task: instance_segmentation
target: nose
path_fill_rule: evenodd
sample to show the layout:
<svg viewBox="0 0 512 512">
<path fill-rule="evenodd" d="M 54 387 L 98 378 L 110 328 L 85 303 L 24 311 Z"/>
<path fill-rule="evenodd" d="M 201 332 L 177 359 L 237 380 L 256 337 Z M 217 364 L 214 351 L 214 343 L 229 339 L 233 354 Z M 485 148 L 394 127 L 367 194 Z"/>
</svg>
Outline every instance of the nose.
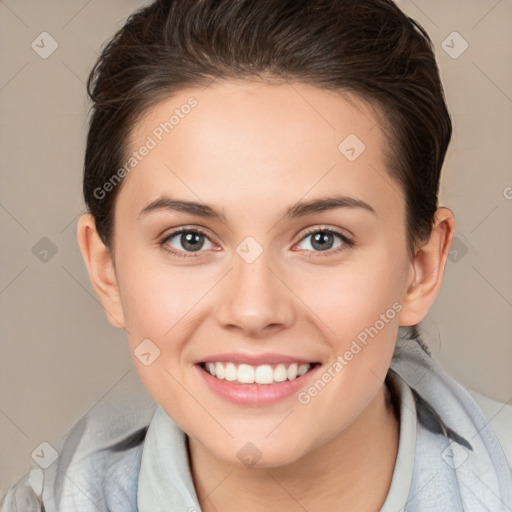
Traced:
<svg viewBox="0 0 512 512">
<path fill-rule="evenodd" d="M 250 337 L 256 338 L 265 336 L 272 332 L 289 327 L 295 319 L 295 309 L 293 303 L 294 294 L 276 269 L 264 251 L 255 261 L 250 264 L 236 254 L 234 258 L 234 267 L 226 278 L 224 284 L 219 290 L 220 296 L 218 297 L 217 320 L 222 327 L 233 331 L 237 330 Z"/>
</svg>

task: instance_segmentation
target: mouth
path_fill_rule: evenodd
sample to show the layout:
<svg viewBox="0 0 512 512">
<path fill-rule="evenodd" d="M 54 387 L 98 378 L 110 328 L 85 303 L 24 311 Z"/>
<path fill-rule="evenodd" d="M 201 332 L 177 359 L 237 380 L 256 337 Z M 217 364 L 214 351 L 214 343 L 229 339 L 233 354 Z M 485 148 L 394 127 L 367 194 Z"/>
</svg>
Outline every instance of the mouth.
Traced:
<svg viewBox="0 0 512 512">
<path fill-rule="evenodd" d="M 294 363 L 286 362 L 270 364 L 252 365 L 243 363 L 239 364 L 232 362 L 208 361 L 210 362 L 201 362 L 198 366 L 206 373 L 218 380 L 240 385 L 255 384 L 263 386 L 274 385 L 298 380 L 321 364 L 317 362 L 305 363 Z"/>
<path fill-rule="evenodd" d="M 266 353 L 254 354 L 238 352 L 214 354 L 196 360 L 194 366 L 200 381 L 216 396 L 238 406 L 259 407 L 277 405 L 283 401 L 291 399 L 303 388 L 309 385 L 321 370 L 322 363 L 308 358 L 298 357 L 282 353 Z"/>
</svg>

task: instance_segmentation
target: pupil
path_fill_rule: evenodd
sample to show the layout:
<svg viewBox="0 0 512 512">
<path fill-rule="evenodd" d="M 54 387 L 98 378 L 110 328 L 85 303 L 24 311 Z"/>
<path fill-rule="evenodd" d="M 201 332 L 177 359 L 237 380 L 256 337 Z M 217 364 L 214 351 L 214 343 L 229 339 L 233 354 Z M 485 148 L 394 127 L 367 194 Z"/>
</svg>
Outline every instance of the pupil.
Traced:
<svg viewBox="0 0 512 512">
<path fill-rule="evenodd" d="M 196 233 L 188 233 L 182 235 L 181 240 L 183 247 L 190 250 L 195 251 L 199 250 L 202 246 L 201 241 L 203 235 Z"/>
<path fill-rule="evenodd" d="M 328 249 L 332 247 L 332 234 L 324 232 L 319 232 L 314 235 L 312 245 L 317 249 L 324 250 Z"/>
</svg>

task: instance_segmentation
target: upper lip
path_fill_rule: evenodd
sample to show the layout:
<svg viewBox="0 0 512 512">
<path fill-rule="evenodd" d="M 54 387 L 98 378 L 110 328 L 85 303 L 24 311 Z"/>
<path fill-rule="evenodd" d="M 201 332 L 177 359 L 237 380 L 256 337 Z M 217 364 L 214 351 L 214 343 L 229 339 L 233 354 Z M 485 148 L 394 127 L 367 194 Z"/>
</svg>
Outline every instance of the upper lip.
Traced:
<svg viewBox="0 0 512 512">
<path fill-rule="evenodd" d="M 315 359 L 308 359 L 282 354 L 273 353 L 255 354 L 231 353 L 223 353 L 204 357 L 196 361 L 196 364 L 212 362 L 231 362 L 235 364 L 247 364 L 255 366 L 267 364 L 289 363 L 306 364 L 315 362 Z"/>
</svg>

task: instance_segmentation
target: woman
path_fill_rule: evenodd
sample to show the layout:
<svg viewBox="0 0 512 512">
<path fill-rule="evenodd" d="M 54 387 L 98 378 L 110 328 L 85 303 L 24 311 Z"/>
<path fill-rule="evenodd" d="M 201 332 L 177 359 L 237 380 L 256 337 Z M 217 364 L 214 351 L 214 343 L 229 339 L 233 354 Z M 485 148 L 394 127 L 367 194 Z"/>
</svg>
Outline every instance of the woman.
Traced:
<svg viewBox="0 0 512 512">
<path fill-rule="evenodd" d="M 332 511 L 508 510 L 512 505 L 512 472 L 500 442 L 474 399 L 432 359 L 416 330 L 438 294 L 454 230 L 454 213 L 438 204 L 439 178 L 452 129 L 430 41 L 424 30 L 388 0 L 199 0 L 156 1 L 135 13 L 104 49 L 90 77 L 89 92 L 94 103 L 85 156 L 84 197 L 89 211 L 78 222 L 78 240 L 92 283 L 112 325 L 125 329 L 137 373 L 158 406 L 148 422 L 135 408 L 122 419 L 126 436 L 112 444 L 109 432 L 119 424 L 119 416 L 87 417 L 74 429 L 55 464 L 9 493 L 6 510 L 16 510 L 16 493 L 34 488 L 24 497 L 34 510 L 191 511 L 325 510 Z"/>
</svg>

